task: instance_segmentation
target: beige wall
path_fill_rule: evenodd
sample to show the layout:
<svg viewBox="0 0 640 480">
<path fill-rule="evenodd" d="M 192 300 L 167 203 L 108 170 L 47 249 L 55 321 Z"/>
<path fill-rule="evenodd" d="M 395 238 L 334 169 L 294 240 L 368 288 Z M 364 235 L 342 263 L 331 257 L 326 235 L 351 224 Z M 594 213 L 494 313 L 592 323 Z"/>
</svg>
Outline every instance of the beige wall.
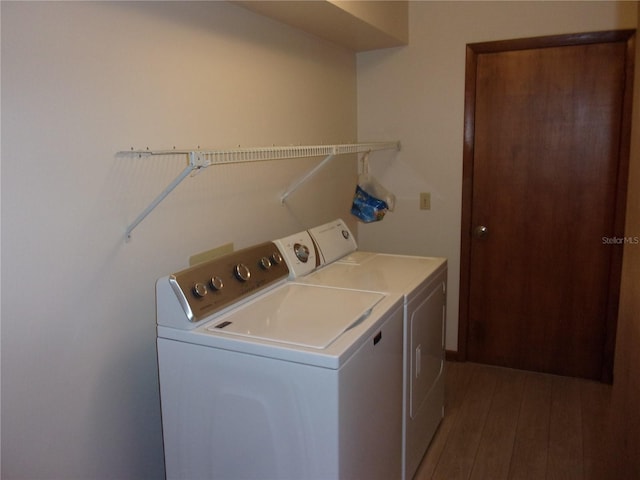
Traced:
<svg viewBox="0 0 640 480">
<path fill-rule="evenodd" d="M 457 350 L 460 252 L 460 235 L 465 49 L 467 43 L 535 36 L 636 27 L 637 22 L 635 2 L 424 2 L 416 1 L 409 4 L 409 46 L 358 54 L 358 134 L 361 141 L 373 138 L 400 139 L 403 148 L 395 158 L 385 153 L 371 155 L 372 170 L 382 182 L 397 195 L 397 208 L 380 223 L 359 226 L 360 247 L 364 249 L 448 257 L 450 270 L 448 303 L 447 350 Z M 419 195 L 421 191 L 431 192 L 431 211 L 419 211 Z"/>
<path fill-rule="evenodd" d="M 620 308 L 614 374 L 612 421 L 613 432 L 611 442 L 616 478 L 640 478 L 640 391 L 640 316 L 640 244 L 625 244 L 620 302 Z M 640 237 L 640 49 L 636 44 L 633 123 L 627 208 L 626 236 L 634 241 Z M 638 4 L 638 21 L 640 25 L 640 4 Z"/>
<path fill-rule="evenodd" d="M 353 142 L 356 138 L 356 79 L 353 53 L 225 2 L 0 2 L 2 19 L 2 478 L 162 479 L 163 469 L 155 342 L 155 279 L 185 267 L 190 255 L 232 241 L 237 248 L 288 234 L 348 214 L 356 172 L 355 158 L 337 157 L 321 174 L 280 204 L 279 195 L 318 160 L 292 160 L 212 167 L 183 182 L 124 242 L 125 227 L 187 165 L 184 157 L 138 159 L 116 156 L 117 151 L 131 148 L 213 148 Z"/>
</svg>

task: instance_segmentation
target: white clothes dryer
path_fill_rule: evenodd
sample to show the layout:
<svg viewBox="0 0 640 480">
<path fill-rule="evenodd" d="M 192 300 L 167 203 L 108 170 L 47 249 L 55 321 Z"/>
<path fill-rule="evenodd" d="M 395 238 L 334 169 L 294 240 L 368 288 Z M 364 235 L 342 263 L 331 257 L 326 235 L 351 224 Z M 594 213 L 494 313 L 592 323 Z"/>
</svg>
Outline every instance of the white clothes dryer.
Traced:
<svg viewBox="0 0 640 480">
<path fill-rule="evenodd" d="M 395 293 L 403 295 L 403 394 L 402 479 L 412 479 L 444 415 L 444 358 L 446 307 L 447 263 L 445 258 L 394 255 L 358 251 L 354 237 L 343 220 L 337 220 L 276 241 L 290 269 L 290 277 L 301 283 L 380 292 Z M 308 252 L 308 258 L 298 252 Z"/>
<path fill-rule="evenodd" d="M 156 284 L 158 336 L 157 342 L 166 471 L 168 479 L 346 479 L 361 478 L 385 480 L 401 476 L 402 396 L 402 296 L 287 282 L 289 272 L 273 242 L 268 242 L 190 268 L 159 279 Z"/>
</svg>

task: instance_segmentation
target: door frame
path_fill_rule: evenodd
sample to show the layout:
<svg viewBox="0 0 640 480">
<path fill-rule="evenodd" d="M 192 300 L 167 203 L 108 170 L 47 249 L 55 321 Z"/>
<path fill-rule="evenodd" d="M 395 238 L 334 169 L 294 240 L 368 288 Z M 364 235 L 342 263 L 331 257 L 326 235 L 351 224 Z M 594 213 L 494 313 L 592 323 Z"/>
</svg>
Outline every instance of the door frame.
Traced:
<svg viewBox="0 0 640 480">
<path fill-rule="evenodd" d="M 617 183 L 616 211 L 614 221 L 615 237 L 624 237 L 626 203 L 631 132 L 634 62 L 635 54 L 635 30 L 608 31 L 548 36 L 467 44 L 466 53 L 464 117 L 463 160 L 461 235 L 461 257 L 458 344 L 456 359 L 460 361 L 467 361 L 467 341 L 469 326 L 470 261 L 472 234 L 472 207 L 475 127 L 476 76 L 478 55 L 486 53 L 599 43 L 626 42 L 626 53 L 625 78 L 619 151 L 619 165 Z M 622 263 L 623 245 L 611 245 L 611 256 L 605 342 L 603 353 L 604 357 L 601 380 L 610 383 L 612 379 Z"/>
</svg>

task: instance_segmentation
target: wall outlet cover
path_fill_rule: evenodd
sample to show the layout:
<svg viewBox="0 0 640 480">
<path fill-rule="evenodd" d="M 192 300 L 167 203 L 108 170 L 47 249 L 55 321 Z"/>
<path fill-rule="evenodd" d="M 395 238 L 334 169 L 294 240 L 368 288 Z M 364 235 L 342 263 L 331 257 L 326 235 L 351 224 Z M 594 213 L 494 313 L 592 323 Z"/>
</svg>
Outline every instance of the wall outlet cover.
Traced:
<svg viewBox="0 0 640 480">
<path fill-rule="evenodd" d="M 420 209 L 423 210 L 430 210 L 431 206 L 430 192 L 423 192 L 421 193 L 420 194 Z"/>
</svg>

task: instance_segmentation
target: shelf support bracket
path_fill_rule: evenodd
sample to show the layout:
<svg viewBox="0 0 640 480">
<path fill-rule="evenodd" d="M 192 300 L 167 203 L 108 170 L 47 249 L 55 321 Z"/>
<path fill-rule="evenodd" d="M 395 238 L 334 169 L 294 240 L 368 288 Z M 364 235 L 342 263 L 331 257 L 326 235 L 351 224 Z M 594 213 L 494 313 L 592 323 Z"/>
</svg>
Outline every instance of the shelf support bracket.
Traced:
<svg viewBox="0 0 640 480">
<path fill-rule="evenodd" d="M 305 183 L 327 164 L 334 158 L 335 154 L 332 153 L 324 158 L 321 162 L 308 172 L 302 177 L 297 180 L 287 191 L 282 194 L 280 200 L 283 205 L 288 196 L 297 190 L 301 186 Z"/>
<path fill-rule="evenodd" d="M 126 241 L 130 241 L 132 231 L 145 219 L 147 215 L 151 213 L 162 200 L 170 193 L 195 169 L 200 167 L 194 166 L 191 160 L 189 164 L 153 201 L 152 201 L 126 229 Z"/>
</svg>

